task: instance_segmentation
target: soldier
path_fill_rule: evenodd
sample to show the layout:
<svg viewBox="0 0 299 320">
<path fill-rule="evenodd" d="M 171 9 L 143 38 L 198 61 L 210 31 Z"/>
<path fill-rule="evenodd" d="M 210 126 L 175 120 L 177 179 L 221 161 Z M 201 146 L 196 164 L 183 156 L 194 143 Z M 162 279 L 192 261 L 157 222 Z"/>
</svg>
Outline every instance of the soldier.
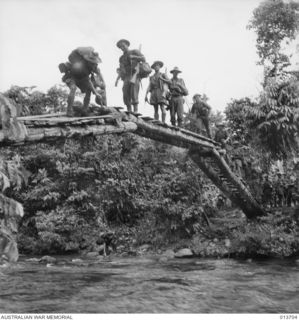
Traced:
<svg viewBox="0 0 299 320">
<path fill-rule="evenodd" d="M 228 140 L 228 135 L 225 129 L 224 130 L 225 126 L 223 122 L 217 124 L 217 130 L 215 134 L 214 140 L 220 144 L 223 149 L 226 149 L 226 144 Z"/>
<path fill-rule="evenodd" d="M 65 74 L 64 75 L 61 80 L 66 83 L 70 89 L 70 92 L 68 97 L 67 116 L 74 116 L 73 106 L 77 87 L 80 88 L 81 92 L 85 94 L 82 113 L 87 114 L 89 104 L 91 95 L 91 92 L 95 94 L 97 104 L 106 105 L 105 83 L 99 68 L 98 65 L 101 61 L 97 52 L 96 53 L 92 47 L 79 47 L 72 51 L 68 58 L 69 62 L 59 64 L 59 68 L 60 72 Z"/>
<path fill-rule="evenodd" d="M 168 99 L 167 101 L 166 96 L 168 89 L 168 87 L 166 83 L 161 80 L 161 78 L 168 80 L 166 75 L 161 73 L 160 70 L 163 66 L 163 62 L 159 61 L 155 61 L 151 67 L 155 71 L 154 75 L 150 77 L 149 85 L 147 89 L 145 97 L 145 101 L 148 102 L 148 93 L 151 93 L 149 103 L 154 106 L 154 118 L 159 121 L 159 105 L 161 110 L 162 116 L 162 122 L 165 123 L 166 115 L 165 106 L 168 105 Z"/>
<path fill-rule="evenodd" d="M 169 84 L 170 96 L 169 108 L 170 108 L 171 123 L 175 126 L 177 121 L 178 126 L 181 127 L 182 125 L 183 120 L 184 104 L 184 99 L 183 97 L 188 95 L 188 91 L 182 78 L 178 78 L 178 74 L 182 72 L 183 71 L 180 71 L 178 67 L 173 67 L 175 68 L 169 72 L 173 74 L 173 78 L 169 80 L 161 78 L 165 83 Z"/>
<path fill-rule="evenodd" d="M 123 51 L 123 55 L 119 59 L 120 67 L 117 69 L 118 75 L 115 85 L 117 86 L 119 79 L 123 80 L 123 99 L 124 103 L 127 107 L 127 110 L 131 113 L 133 104 L 134 112 L 138 112 L 138 98 L 140 86 L 140 82 L 141 78 L 138 74 L 140 62 L 145 62 L 145 58 L 139 50 L 129 50 L 130 42 L 124 39 L 122 39 L 117 42 L 117 47 Z"/>
<path fill-rule="evenodd" d="M 206 131 L 208 137 L 211 138 L 211 136 L 209 124 L 209 116 L 211 111 L 211 107 L 207 104 L 203 97 L 199 94 L 195 94 L 193 97 L 193 104 L 191 110 L 192 115 L 193 115 L 202 122 L 205 127 Z"/>
</svg>

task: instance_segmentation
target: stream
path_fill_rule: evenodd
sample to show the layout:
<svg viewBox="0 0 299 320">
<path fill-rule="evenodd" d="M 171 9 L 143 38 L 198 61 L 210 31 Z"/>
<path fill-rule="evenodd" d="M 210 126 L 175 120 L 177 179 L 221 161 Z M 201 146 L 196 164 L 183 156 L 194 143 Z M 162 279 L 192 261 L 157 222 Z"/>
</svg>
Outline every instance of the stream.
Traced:
<svg viewBox="0 0 299 320">
<path fill-rule="evenodd" d="M 27 261 L 28 257 L 22 257 L 16 266 L 10 267 L 0 267 L 0 312 L 5 313 L 299 313 L 299 263 L 295 261 L 268 260 L 264 261 L 240 261 L 228 259 L 221 260 L 203 259 L 175 259 L 160 263 L 157 257 L 114 257 L 107 261 L 93 262 L 73 260 L 69 257 L 63 257 L 66 262 L 62 264 L 49 265 Z"/>
</svg>

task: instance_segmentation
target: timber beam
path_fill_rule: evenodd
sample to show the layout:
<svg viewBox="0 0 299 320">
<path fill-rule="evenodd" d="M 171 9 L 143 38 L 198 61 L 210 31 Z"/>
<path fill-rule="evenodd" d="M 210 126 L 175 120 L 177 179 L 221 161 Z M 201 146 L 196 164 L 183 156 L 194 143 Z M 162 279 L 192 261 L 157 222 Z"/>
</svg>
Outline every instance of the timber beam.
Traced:
<svg viewBox="0 0 299 320">
<path fill-rule="evenodd" d="M 109 134 L 121 134 L 127 132 L 135 132 L 137 129 L 137 125 L 132 122 L 122 122 L 117 125 L 103 124 L 105 125 L 91 125 L 87 124 L 83 126 L 71 126 L 41 127 L 27 127 L 27 134 L 24 140 L 11 140 L 6 138 L 0 130 L 0 146 L 14 146 L 26 144 L 31 143 L 42 142 L 44 143 L 64 139 L 94 135 L 93 136 Z"/>
</svg>

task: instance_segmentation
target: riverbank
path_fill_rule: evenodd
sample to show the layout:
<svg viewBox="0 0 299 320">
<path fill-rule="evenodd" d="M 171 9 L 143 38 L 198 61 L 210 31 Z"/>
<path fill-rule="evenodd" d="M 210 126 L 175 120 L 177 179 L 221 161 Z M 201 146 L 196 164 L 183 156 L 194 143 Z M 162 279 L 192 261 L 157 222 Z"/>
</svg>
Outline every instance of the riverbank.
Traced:
<svg viewBox="0 0 299 320">
<path fill-rule="evenodd" d="M 103 244 L 95 244 L 77 253 L 74 259 L 79 263 L 86 260 L 95 263 L 121 257 L 141 257 L 154 256 L 158 262 L 165 262 L 172 259 L 193 258 L 203 259 L 204 258 L 212 258 L 221 259 L 232 258 L 244 260 L 261 259 L 298 259 L 299 253 L 298 228 L 296 222 L 296 210 L 291 210 L 288 208 L 281 212 L 277 211 L 266 217 L 257 221 L 248 222 L 240 211 L 236 209 L 218 212 L 217 217 L 210 217 L 208 224 L 202 226 L 201 230 L 189 238 L 180 238 L 174 235 L 162 238 L 163 233 L 159 239 L 153 237 L 152 241 L 146 241 L 147 237 L 142 226 L 136 227 L 116 227 L 108 232 L 111 237 L 111 241 L 105 250 L 108 256 L 104 256 Z M 53 259 L 51 254 L 41 257 L 35 262 L 46 263 L 59 263 L 59 255 L 53 255 L 57 258 Z"/>
</svg>

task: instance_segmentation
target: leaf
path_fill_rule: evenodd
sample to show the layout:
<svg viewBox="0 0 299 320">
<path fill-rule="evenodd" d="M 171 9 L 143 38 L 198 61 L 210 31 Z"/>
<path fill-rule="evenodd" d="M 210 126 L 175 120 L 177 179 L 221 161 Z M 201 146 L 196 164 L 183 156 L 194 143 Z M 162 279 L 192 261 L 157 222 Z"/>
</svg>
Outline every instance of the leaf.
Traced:
<svg viewBox="0 0 299 320">
<path fill-rule="evenodd" d="M 6 189 L 10 187 L 10 182 L 8 178 L 4 173 L 0 171 L 0 188 L 2 192 L 6 190 Z"/>
<path fill-rule="evenodd" d="M 6 217 L 22 217 L 24 216 L 24 212 L 23 207 L 20 203 L 12 199 L 5 196 L 1 193 L 0 194 L 0 208 L 3 212 Z"/>
</svg>

